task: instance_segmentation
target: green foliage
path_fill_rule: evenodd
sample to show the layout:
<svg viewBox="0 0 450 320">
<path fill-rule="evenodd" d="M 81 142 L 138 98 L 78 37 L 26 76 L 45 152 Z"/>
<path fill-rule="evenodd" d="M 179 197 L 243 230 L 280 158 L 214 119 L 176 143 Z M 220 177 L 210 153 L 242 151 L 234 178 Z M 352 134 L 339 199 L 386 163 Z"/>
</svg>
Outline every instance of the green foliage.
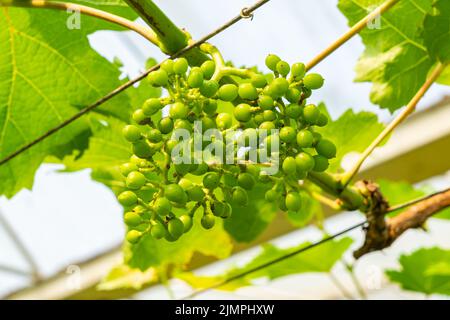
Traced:
<svg viewBox="0 0 450 320">
<path fill-rule="evenodd" d="M 399 261 L 401 266 L 401 270 L 388 270 L 386 273 L 391 281 L 399 284 L 403 289 L 412 291 L 421 292 L 427 294 L 439 294 L 450 295 L 450 250 L 446 250 L 435 247 L 434 248 L 420 249 L 409 255 L 402 255 Z"/>
<path fill-rule="evenodd" d="M 450 63 L 450 1 L 438 0 L 433 4 L 434 9 L 432 13 L 426 16 L 424 23 L 424 40 L 430 54 L 434 59 L 443 63 Z"/>
<path fill-rule="evenodd" d="M 100 284 L 97 285 L 96 289 L 106 291 L 118 289 L 127 289 L 140 290 L 144 286 L 158 281 L 158 274 L 156 268 L 150 268 L 143 272 L 138 269 L 133 269 L 126 265 L 118 265 L 109 271 L 108 275 L 103 278 Z"/>
</svg>

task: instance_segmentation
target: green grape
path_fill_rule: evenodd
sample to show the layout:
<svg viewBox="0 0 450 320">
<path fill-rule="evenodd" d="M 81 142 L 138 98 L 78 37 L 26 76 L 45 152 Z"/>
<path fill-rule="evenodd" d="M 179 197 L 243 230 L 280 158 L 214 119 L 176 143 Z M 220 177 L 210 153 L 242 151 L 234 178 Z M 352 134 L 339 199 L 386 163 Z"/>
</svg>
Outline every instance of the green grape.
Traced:
<svg viewBox="0 0 450 320">
<path fill-rule="evenodd" d="M 268 68 L 273 71 L 276 71 L 276 67 L 277 65 L 281 60 L 278 56 L 273 54 L 269 54 L 266 58 L 265 61 L 265 63 Z"/>
<path fill-rule="evenodd" d="M 176 218 L 169 220 L 167 228 L 168 230 L 168 231 L 172 237 L 178 239 L 184 232 L 184 225 L 182 221 Z"/>
<path fill-rule="evenodd" d="M 214 115 L 216 113 L 217 109 L 217 104 L 216 100 L 210 99 L 208 99 L 203 105 L 203 110 L 206 114 L 210 115 Z"/>
<path fill-rule="evenodd" d="M 136 190 L 141 188 L 141 187 L 145 185 L 146 181 L 146 180 L 145 176 L 141 173 L 137 171 L 132 171 L 134 172 L 129 173 L 126 179 L 126 184 L 128 188 Z"/>
<path fill-rule="evenodd" d="M 141 217 L 137 213 L 133 212 L 127 212 L 126 214 L 125 212 L 124 219 L 125 222 L 128 226 L 133 227 L 138 226 L 142 221 Z"/>
<path fill-rule="evenodd" d="M 172 208 L 172 206 L 168 198 L 164 197 L 159 197 L 161 198 L 156 199 L 153 206 L 153 210 L 159 215 L 163 216 L 167 215 L 171 212 Z"/>
<path fill-rule="evenodd" d="M 210 79 L 214 74 L 216 68 L 215 63 L 215 62 L 211 60 L 207 60 L 209 61 L 205 61 L 201 66 L 201 69 L 205 78 L 208 79 Z"/>
<path fill-rule="evenodd" d="M 149 117 L 145 115 L 143 110 L 141 109 L 137 109 L 137 110 L 133 112 L 132 117 L 135 122 L 141 125 L 144 125 L 148 123 L 149 119 Z"/>
<path fill-rule="evenodd" d="M 292 103 L 298 103 L 301 97 L 301 91 L 295 88 L 289 88 L 285 95 L 287 100 Z"/>
<path fill-rule="evenodd" d="M 155 98 L 151 98 L 147 100 L 143 103 L 142 109 L 145 116 L 149 117 L 153 115 L 157 112 L 163 108 L 163 107 L 159 99 Z"/>
<path fill-rule="evenodd" d="M 138 170 L 138 166 L 136 164 L 132 163 L 123 163 L 119 168 L 120 171 L 122 175 L 126 177 L 129 173 L 133 171 L 137 171 Z"/>
<path fill-rule="evenodd" d="M 214 216 L 220 217 L 224 214 L 226 205 L 225 204 L 224 202 L 218 201 L 216 200 L 211 206 L 211 211 L 213 212 Z"/>
<path fill-rule="evenodd" d="M 267 81 L 264 75 L 258 74 L 256 74 L 251 77 L 251 83 L 252 83 L 254 87 L 258 88 L 262 88 L 266 86 L 267 82 Z"/>
<path fill-rule="evenodd" d="M 162 136 L 161 132 L 157 129 L 151 129 L 147 135 L 148 138 L 150 142 L 157 143 L 162 141 Z"/>
<path fill-rule="evenodd" d="M 232 122 L 233 120 L 231 115 L 227 113 L 221 113 L 217 115 L 216 120 L 217 127 L 222 130 L 230 128 L 232 126 Z"/>
<path fill-rule="evenodd" d="M 265 197 L 266 201 L 270 202 L 274 202 L 278 200 L 279 196 L 279 195 L 275 190 L 271 189 L 267 191 L 266 190 Z"/>
<path fill-rule="evenodd" d="M 247 104 L 240 104 L 236 106 L 234 110 L 234 116 L 236 119 L 237 120 L 241 122 L 248 122 L 251 118 L 252 115 L 251 110 L 251 106 Z"/>
<path fill-rule="evenodd" d="M 173 65 L 173 71 L 177 74 L 181 75 L 186 73 L 188 68 L 188 61 L 184 58 L 180 58 L 176 60 Z"/>
<path fill-rule="evenodd" d="M 291 175 L 296 173 L 296 160 L 292 157 L 288 156 L 290 157 L 286 157 L 282 165 L 283 172 L 288 175 Z"/>
<path fill-rule="evenodd" d="M 165 191 L 165 197 L 169 200 L 176 203 L 181 204 L 185 204 L 187 201 L 187 196 L 184 190 L 177 184 L 170 184 L 166 186 Z"/>
<path fill-rule="evenodd" d="M 268 150 L 272 150 L 272 145 L 277 145 L 278 147 L 280 143 L 279 138 L 279 136 L 277 135 L 269 135 L 269 136 L 265 138 L 264 143 L 265 148 Z"/>
<path fill-rule="evenodd" d="M 308 172 L 312 170 L 315 166 L 315 161 L 313 157 L 309 154 L 305 152 L 299 152 L 301 153 L 297 154 L 295 159 L 297 171 L 300 172 Z"/>
<path fill-rule="evenodd" d="M 220 176 L 218 173 L 214 172 L 208 172 L 203 178 L 203 186 L 208 189 L 213 190 L 219 186 L 220 180 Z"/>
<path fill-rule="evenodd" d="M 187 79 L 187 84 L 188 82 L 189 87 L 194 88 L 200 88 L 203 84 L 203 79 L 204 81 L 203 74 L 203 73 L 200 68 L 192 68 L 189 75 Z"/>
<path fill-rule="evenodd" d="M 232 84 L 226 84 L 222 86 L 221 86 L 218 91 L 218 96 L 221 100 L 226 101 L 232 101 L 236 99 L 238 95 L 238 89 L 236 85 Z"/>
<path fill-rule="evenodd" d="M 256 88 L 250 83 L 243 83 L 239 85 L 238 92 L 239 96 L 243 99 L 250 100 L 255 100 L 258 98 L 258 94 Z"/>
<path fill-rule="evenodd" d="M 154 155 L 155 151 L 149 144 L 147 141 L 143 141 L 141 140 L 133 144 L 133 153 L 140 158 L 146 159 L 144 158 L 149 158 Z"/>
<path fill-rule="evenodd" d="M 320 127 L 323 127 L 327 125 L 328 123 L 328 118 L 325 114 L 321 113 L 320 113 L 317 120 L 315 124 Z"/>
<path fill-rule="evenodd" d="M 237 178 L 231 173 L 225 172 L 223 175 L 223 181 L 225 186 L 229 187 L 233 187 L 237 185 Z"/>
<path fill-rule="evenodd" d="M 285 112 L 288 117 L 292 119 L 297 119 L 301 116 L 302 112 L 302 110 L 301 106 L 295 103 L 292 103 L 286 107 Z"/>
<path fill-rule="evenodd" d="M 264 122 L 264 118 L 262 114 L 256 114 L 255 116 L 254 114 L 253 121 L 254 121 L 257 126 L 258 124 L 258 126 Z"/>
<path fill-rule="evenodd" d="M 279 61 L 276 65 L 276 69 L 278 73 L 284 77 L 285 77 L 289 74 L 290 70 L 290 67 L 288 63 L 284 61 Z"/>
<path fill-rule="evenodd" d="M 232 213 L 232 208 L 230 204 L 226 203 L 225 202 L 225 206 L 223 214 L 222 213 L 221 218 L 226 219 L 230 217 Z"/>
<path fill-rule="evenodd" d="M 209 229 L 213 228 L 215 223 L 215 219 L 214 215 L 208 214 L 204 214 L 201 220 L 201 224 L 203 228 L 208 230 Z"/>
<path fill-rule="evenodd" d="M 193 226 L 193 220 L 191 216 L 187 215 L 183 215 L 179 217 L 179 219 L 183 224 L 183 232 L 185 233 L 191 230 Z"/>
<path fill-rule="evenodd" d="M 171 107 L 169 111 L 169 114 L 172 119 L 184 119 L 187 117 L 189 110 L 187 106 L 184 103 L 180 102 L 175 102 Z"/>
<path fill-rule="evenodd" d="M 318 118 L 320 114 L 320 111 L 315 105 L 311 104 L 306 106 L 305 106 L 303 110 L 303 117 L 306 122 L 312 125 L 314 125 L 317 121 Z"/>
<path fill-rule="evenodd" d="M 172 153 L 173 147 L 174 149 L 177 144 L 178 146 L 178 141 L 174 140 L 168 140 L 166 143 L 165 147 L 165 151 L 169 153 L 170 154 Z"/>
<path fill-rule="evenodd" d="M 125 191 L 120 194 L 119 193 L 118 199 L 119 203 L 123 205 L 124 206 L 132 206 L 137 204 L 138 203 L 138 199 L 136 195 L 136 194 L 131 191 Z"/>
<path fill-rule="evenodd" d="M 240 173 L 238 177 L 238 182 L 239 186 L 245 189 L 250 190 L 253 188 L 256 182 L 254 176 L 249 173 Z"/>
<path fill-rule="evenodd" d="M 242 188 L 238 187 L 235 187 L 232 192 L 232 202 L 237 205 L 240 206 L 244 207 L 247 206 L 248 202 L 248 195 L 246 191 Z"/>
<path fill-rule="evenodd" d="M 310 130 L 305 129 L 298 132 L 296 137 L 297 143 L 297 145 L 301 148 L 308 148 L 312 147 L 314 139 L 314 137 Z"/>
<path fill-rule="evenodd" d="M 273 122 L 269 121 L 266 121 L 264 122 L 259 125 L 259 129 L 265 130 L 269 131 L 270 134 L 270 130 L 276 129 L 275 124 Z"/>
<path fill-rule="evenodd" d="M 299 79 L 303 78 L 306 72 L 306 66 L 302 63 L 294 63 L 292 66 L 291 72 L 292 76 L 293 76 L 297 79 Z"/>
<path fill-rule="evenodd" d="M 219 85 L 217 81 L 213 80 L 205 80 L 200 88 L 200 93 L 204 96 L 208 98 L 210 98 L 214 96 L 218 90 L 219 89 Z"/>
<path fill-rule="evenodd" d="M 263 117 L 265 121 L 272 121 L 276 120 L 277 117 L 275 112 L 271 110 L 264 110 L 263 113 Z"/>
<path fill-rule="evenodd" d="M 157 239 L 161 239 L 165 237 L 167 233 L 167 231 L 164 225 L 159 222 L 156 222 L 152 227 L 150 232 L 153 238 Z"/>
<path fill-rule="evenodd" d="M 181 164 L 174 164 L 175 170 L 180 176 L 183 176 L 190 172 L 190 164 L 180 163 Z"/>
<path fill-rule="evenodd" d="M 316 132 L 312 132 L 313 136 L 313 146 L 316 146 L 318 142 L 322 139 L 322 135 L 320 133 Z"/>
<path fill-rule="evenodd" d="M 209 169 L 208 165 L 205 163 L 200 163 L 196 169 L 196 170 L 191 173 L 197 176 L 201 176 L 206 173 Z"/>
<path fill-rule="evenodd" d="M 182 119 L 176 119 L 174 123 L 174 129 L 183 129 L 187 130 L 191 132 L 192 130 L 192 125 L 188 120 Z"/>
<path fill-rule="evenodd" d="M 274 101 L 272 97 L 267 95 L 261 95 L 258 100 L 258 104 L 262 110 L 272 110 L 274 107 Z"/>
<path fill-rule="evenodd" d="M 316 150 L 319 155 L 323 156 L 328 159 L 332 159 L 332 158 L 336 157 L 336 151 L 337 153 L 336 147 L 332 141 L 325 139 L 321 139 L 317 144 L 315 147 Z"/>
<path fill-rule="evenodd" d="M 168 117 L 167 117 L 160 119 L 160 120 L 158 124 L 158 129 L 159 129 L 161 133 L 166 134 L 171 133 L 174 127 L 174 124 L 172 119 Z"/>
<path fill-rule="evenodd" d="M 304 85 L 309 89 L 313 90 L 318 89 L 322 87 L 324 83 L 324 80 L 322 76 L 318 74 L 314 73 L 312 73 L 307 75 L 306 75 L 303 80 Z"/>
<path fill-rule="evenodd" d="M 320 155 L 315 155 L 314 158 L 315 165 L 313 169 L 313 171 L 320 172 L 326 171 L 328 168 L 329 164 L 328 159 Z"/>
<path fill-rule="evenodd" d="M 142 233 L 136 230 L 131 230 L 127 232 L 126 237 L 127 241 L 133 244 L 136 244 L 141 239 L 142 235 Z"/>
<path fill-rule="evenodd" d="M 214 129 L 216 128 L 216 124 L 214 120 L 208 117 L 203 117 L 201 121 L 202 123 L 203 132 L 205 132 L 210 129 Z"/>
<path fill-rule="evenodd" d="M 188 196 L 191 201 L 200 202 L 204 200 L 205 194 L 203 190 L 200 186 L 194 186 L 186 191 Z"/>
<path fill-rule="evenodd" d="M 166 241 L 170 242 L 174 242 L 178 240 L 179 239 L 174 237 L 168 232 L 167 232 L 164 238 Z"/>
<path fill-rule="evenodd" d="M 184 178 L 181 178 L 178 183 L 178 185 L 184 189 L 186 192 L 194 186 L 192 181 L 188 179 Z M 189 165 L 190 167 L 190 164 L 186 164 Z"/>
<path fill-rule="evenodd" d="M 285 204 L 287 209 L 292 211 L 296 211 L 300 210 L 301 206 L 302 203 L 300 194 L 296 192 L 289 192 L 286 196 L 285 200 Z"/>
<path fill-rule="evenodd" d="M 161 67 L 160 68 L 165 71 L 168 75 L 170 75 L 174 73 L 174 68 L 173 70 L 174 65 L 174 61 L 170 59 L 167 59 L 161 63 Z"/>
<path fill-rule="evenodd" d="M 154 86 L 159 87 L 167 85 L 168 81 L 168 75 L 166 71 L 160 69 L 150 73 L 148 76 L 149 83 Z"/>
<path fill-rule="evenodd" d="M 127 140 L 130 142 L 135 142 L 141 139 L 141 133 L 138 127 L 137 127 L 133 125 L 128 125 L 123 128 L 122 133 L 126 140 Z"/>
<path fill-rule="evenodd" d="M 271 82 L 269 86 L 274 93 L 279 97 L 283 96 L 287 91 L 289 87 L 289 82 L 284 78 L 276 78 Z"/>
<path fill-rule="evenodd" d="M 279 200 L 278 205 L 280 210 L 283 211 L 288 211 L 288 207 L 287 209 L 286 204 L 285 197 L 281 197 L 277 200 Z"/>
<path fill-rule="evenodd" d="M 280 131 L 280 139 L 284 142 L 288 142 L 286 143 L 293 142 L 296 138 L 296 133 L 295 129 L 289 126 L 285 126 L 287 127 L 283 127 Z"/>
</svg>

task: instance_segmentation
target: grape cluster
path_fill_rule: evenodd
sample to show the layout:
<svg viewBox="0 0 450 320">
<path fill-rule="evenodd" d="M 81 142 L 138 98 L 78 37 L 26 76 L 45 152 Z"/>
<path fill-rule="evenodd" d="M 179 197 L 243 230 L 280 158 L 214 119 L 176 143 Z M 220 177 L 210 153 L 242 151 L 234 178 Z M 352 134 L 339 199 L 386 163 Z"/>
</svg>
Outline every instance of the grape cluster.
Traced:
<svg viewBox="0 0 450 320">
<path fill-rule="evenodd" d="M 306 74 L 304 63 L 289 64 L 273 54 L 267 56 L 265 64 L 272 72 L 266 75 L 251 69 L 239 69 L 226 64 L 213 46 L 206 44 L 200 48 L 214 59 L 205 62 L 199 67 L 189 67 L 186 58 L 164 61 L 159 70 L 149 73 L 148 80 L 152 86 L 165 88 L 167 97 L 149 99 L 133 115 L 134 124 L 127 125 L 123 130 L 124 137 L 132 143 L 133 157 L 119 168 L 125 178 L 127 190 L 119 194 L 118 201 L 127 208 L 124 218 L 129 230 L 126 237 L 130 243 L 136 243 L 148 232 L 156 239 L 176 240 L 192 228 L 195 214 L 201 211 L 201 226 L 207 230 L 214 226 L 216 219 L 227 219 L 232 213 L 232 206 L 246 206 L 250 200 L 248 192 L 259 182 L 269 187 L 265 195 L 267 201 L 278 203 L 280 210 L 298 212 L 302 206 L 302 186 L 297 182 L 306 178 L 310 171 L 321 172 L 328 168 L 329 160 L 336 156 L 336 148 L 332 142 L 322 137 L 314 128 L 326 126 L 329 118 L 315 105 L 306 103 L 312 91 L 323 86 L 324 80 L 319 74 L 313 73 Z M 271 155 L 271 146 L 276 144 L 280 146 L 276 152 L 278 173 L 271 175 L 264 171 L 264 163 L 246 162 L 252 148 L 247 148 L 240 163 L 209 162 L 204 160 L 190 163 L 174 163 L 171 153 L 181 142 L 174 139 L 172 133 L 177 129 L 185 129 L 194 134 L 196 121 L 201 123 L 203 130 L 215 128 L 225 136 L 234 129 L 241 130 L 240 134 L 233 136 L 230 143 L 217 140 L 202 140 L 202 149 L 213 144 L 225 151 L 228 144 L 248 143 L 248 137 L 252 135 L 260 136 L 260 132 L 269 130 L 268 135 L 255 146 L 259 159 L 262 154 Z M 146 201 L 139 195 L 146 190 L 152 190 L 151 201 Z M 222 112 L 220 105 L 232 103 L 233 112 Z M 190 150 L 193 140 L 189 140 L 189 147 L 181 150 Z M 163 109 L 167 115 L 157 118 Z M 239 149 L 232 156 L 239 159 Z"/>
</svg>

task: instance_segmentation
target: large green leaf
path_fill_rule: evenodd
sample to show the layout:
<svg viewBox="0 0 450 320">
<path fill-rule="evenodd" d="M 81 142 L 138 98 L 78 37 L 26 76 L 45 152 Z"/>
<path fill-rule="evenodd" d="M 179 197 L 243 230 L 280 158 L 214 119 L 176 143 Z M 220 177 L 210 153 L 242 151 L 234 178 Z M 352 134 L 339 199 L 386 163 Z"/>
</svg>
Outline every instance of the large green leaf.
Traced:
<svg viewBox="0 0 450 320">
<path fill-rule="evenodd" d="M 433 7 L 435 9 L 433 13 L 426 16 L 424 23 L 424 35 L 425 44 L 431 56 L 442 63 L 446 63 L 450 62 L 450 2 L 446 0 L 439 0 L 434 3 Z"/>
<path fill-rule="evenodd" d="M 445 250 L 436 247 L 427 249 L 420 249 L 409 255 L 402 255 L 399 261 L 401 266 L 401 270 L 388 270 L 386 273 L 390 280 L 399 284 L 403 289 L 420 292 L 427 294 L 441 294 L 450 295 L 450 250 Z"/>
<path fill-rule="evenodd" d="M 220 288 L 223 290 L 234 290 L 240 287 L 251 284 L 251 280 L 259 278 L 266 277 L 272 280 L 288 275 L 311 272 L 322 273 L 330 272 L 336 262 L 340 260 L 342 256 L 352 243 L 352 238 L 344 238 L 340 240 L 330 241 L 272 265 L 260 270 L 246 275 Z M 293 252 L 307 246 L 311 243 L 304 243 L 294 247 L 283 249 L 277 247 L 271 244 L 264 245 L 261 253 L 246 265 L 242 267 L 237 267 L 230 270 L 221 275 L 213 276 L 200 276 L 190 273 L 183 273 L 178 275 L 179 278 L 186 281 L 192 286 L 196 288 L 204 288 L 220 282 L 233 276 L 239 275 L 257 267 Z"/>
<path fill-rule="evenodd" d="M 383 108 L 387 108 L 392 112 L 408 103 L 424 82 L 433 63 L 423 42 L 422 33 L 423 22 L 427 13 L 431 12 L 433 0 L 401 0 L 380 18 L 380 28 L 366 28 L 359 33 L 367 49 L 358 62 L 356 69 L 356 81 L 373 83 L 371 95 L 371 100 Z M 384 0 L 339 0 L 339 8 L 349 20 L 349 24 L 353 25 L 366 15 L 377 6 L 384 2 Z M 438 33 L 430 33 L 429 37 L 439 36 L 440 30 L 434 30 Z"/>
</svg>

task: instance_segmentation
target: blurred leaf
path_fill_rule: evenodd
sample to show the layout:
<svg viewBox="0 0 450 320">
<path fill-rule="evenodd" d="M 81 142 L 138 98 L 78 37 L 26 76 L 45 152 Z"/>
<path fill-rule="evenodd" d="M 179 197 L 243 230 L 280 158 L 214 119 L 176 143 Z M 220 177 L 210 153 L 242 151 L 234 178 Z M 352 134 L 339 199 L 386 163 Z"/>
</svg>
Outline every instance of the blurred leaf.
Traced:
<svg viewBox="0 0 450 320">
<path fill-rule="evenodd" d="M 425 44 L 431 56 L 435 59 L 443 63 L 447 63 L 450 62 L 450 2 L 447 0 L 437 0 L 433 5 L 434 9 L 432 13 L 427 15 L 424 22 L 424 33 L 423 33 Z"/>
<path fill-rule="evenodd" d="M 148 269 L 147 271 L 143 272 L 137 269 L 133 269 L 125 265 L 120 265 L 113 268 L 104 279 L 102 279 L 101 283 L 96 286 L 98 290 L 130 289 L 139 290 L 146 285 L 153 283 L 157 283 L 158 277 L 156 270 L 153 268 Z"/>
</svg>

